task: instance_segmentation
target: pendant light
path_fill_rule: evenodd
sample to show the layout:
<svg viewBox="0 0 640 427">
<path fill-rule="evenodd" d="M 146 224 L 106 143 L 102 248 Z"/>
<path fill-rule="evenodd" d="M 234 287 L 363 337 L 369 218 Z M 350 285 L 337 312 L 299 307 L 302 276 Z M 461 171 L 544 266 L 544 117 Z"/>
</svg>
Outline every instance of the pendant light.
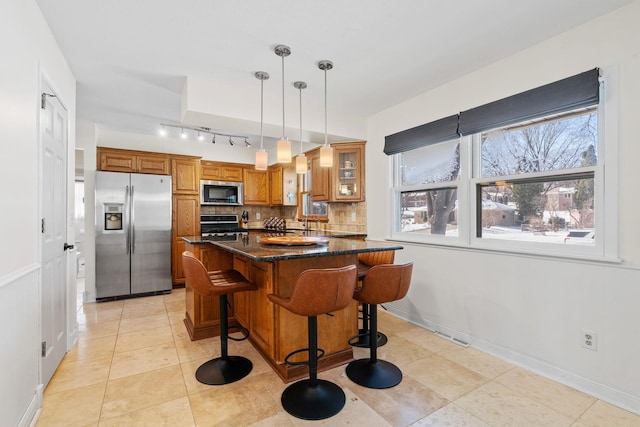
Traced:
<svg viewBox="0 0 640 427">
<path fill-rule="evenodd" d="M 302 89 L 307 88 L 307 84 L 302 81 L 297 81 L 293 84 L 295 88 L 299 89 L 300 107 L 300 154 L 296 158 L 296 174 L 305 174 L 307 171 L 307 159 L 305 155 L 302 151 Z"/>
<path fill-rule="evenodd" d="M 291 144 L 289 140 L 285 135 L 285 107 L 284 84 L 284 58 L 290 55 L 291 51 L 289 47 L 284 45 L 277 45 L 274 49 L 275 54 L 282 58 L 282 108 L 283 112 L 282 116 L 283 122 L 282 136 L 280 140 L 277 141 L 277 163 L 291 163 Z"/>
<path fill-rule="evenodd" d="M 324 93 L 325 109 L 325 134 L 324 145 L 320 149 L 320 167 L 333 167 L 333 151 L 332 147 L 328 145 L 327 122 L 327 80 L 326 71 L 333 69 L 333 63 L 328 60 L 323 60 L 318 62 L 318 68 L 324 71 L 324 83 L 325 89 Z"/>
<path fill-rule="evenodd" d="M 263 88 L 264 80 L 266 80 L 270 77 L 268 73 L 261 71 L 255 72 L 255 77 L 261 81 L 261 92 L 260 133 L 260 149 L 256 152 L 255 163 L 255 170 L 267 170 L 268 162 L 268 153 L 264 150 L 263 143 Z"/>
</svg>

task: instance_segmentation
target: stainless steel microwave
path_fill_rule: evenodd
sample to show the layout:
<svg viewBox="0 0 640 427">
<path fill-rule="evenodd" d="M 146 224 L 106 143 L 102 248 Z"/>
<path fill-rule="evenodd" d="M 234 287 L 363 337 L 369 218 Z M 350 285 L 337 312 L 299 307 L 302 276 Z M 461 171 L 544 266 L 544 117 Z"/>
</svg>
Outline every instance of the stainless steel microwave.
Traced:
<svg viewBox="0 0 640 427">
<path fill-rule="evenodd" d="M 241 182 L 213 181 L 207 180 L 201 180 L 200 194 L 201 200 L 201 205 L 226 205 L 243 206 L 243 183 Z"/>
</svg>

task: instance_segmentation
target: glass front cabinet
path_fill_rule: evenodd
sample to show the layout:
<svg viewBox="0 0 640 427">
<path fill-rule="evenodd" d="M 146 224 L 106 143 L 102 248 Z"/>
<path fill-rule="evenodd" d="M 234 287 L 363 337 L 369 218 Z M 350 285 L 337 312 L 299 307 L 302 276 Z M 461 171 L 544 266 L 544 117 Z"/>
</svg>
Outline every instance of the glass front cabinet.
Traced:
<svg viewBox="0 0 640 427">
<path fill-rule="evenodd" d="M 357 142 L 332 144 L 334 151 L 334 159 L 332 183 L 333 189 L 333 201 L 344 201 L 357 202 L 365 200 L 365 190 L 364 186 L 365 178 L 364 156 L 365 142 Z"/>
</svg>

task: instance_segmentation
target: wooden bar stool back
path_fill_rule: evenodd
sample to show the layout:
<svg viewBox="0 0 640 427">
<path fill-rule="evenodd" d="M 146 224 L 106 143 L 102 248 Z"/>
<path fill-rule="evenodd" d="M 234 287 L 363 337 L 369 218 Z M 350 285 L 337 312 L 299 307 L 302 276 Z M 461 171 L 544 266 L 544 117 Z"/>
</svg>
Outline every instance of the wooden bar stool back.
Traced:
<svg viewBox="0 0 640 427">
<path fill-rule="evenodd" d="M 401 265 L 377 265 L 372 267 L 362 282 L 362 287 L 354 292 L 354 299 L 370 306 L 370 327 L 369 331 L 370 337 L 369 341 L 370 357 L 356 360 L 348 364 L 346 371 L 347 376 L 356 383 L 366 387 L 379 389 L 390 388 L 400 383 L 402 379 L 402 373 L 399 368 L 389 362 L 377 359 L 377 342 L 375 338 L 377 334 L 377 305 L 405 298 L 410 285 L 413 263 L 408 263 Z"/>
<path fill-rule="evenodd" d="M 308 350 L 309 378 L 289 385 L 281 395 L 281 401 L 284 409 L 290 414 L 298 418 L 309 420 L 318 420 L 328 418 L 340 412 L 345 405 L 346 399 L 344 392 L 339 386 L 329 381 L 317 379 L 318 354 L 317 333 L 317 316 L 343 309 L 349 305 L 353 297 L 357 275 L 357 271 L 354 265 L 341 268 L 313 269 L 305 271 L 299 275 L 295 284 L 290 298 L 283 298 L 273 294 L 268 294 L 268 299 L 274 303 L 295 314 L 308 317 Z"/>
<path fill-rule="evenodd" d="M 219 296 L 220 326 L 221 356 L 206 362 L 197 369 L 195 376 L 199 382 L 210 385 L 219 385 L 228 384 L 240 380 L 250 373 L 252 369 L 252 361 L 241 356 L 228 356 L 228 349 L 228 295 L 237 292 L 250 291 L 258 289 L 254 283 L 248 281 L 238 272 L 234 270 L 222 270 L 208 271 L 202 263 L 192 252 L 184 251 L 182 255 L 186 284 L 196 292 L 204 296 Z"/>
<path fill-rule="evenodd" d="M 395 250 L 385 250 L 387 251 L 367 252 L 358 254 L 358 261 L 357 265 L 358 273 L 358 288 L 363 284 L 361 283 L 368 272 L 374 265 L 385 264 L 394 264 Z M 362 320 L 362 325 L 357 334 L 349 339 L 349 344 L 356 347 L 369 347 L 369 319 L 370 305 L 365 303 L 361 304 Z M 387 336 L 378 330 L 377 337 L 377 346 L 380 347 L 386 344 L 388 340 Z"/>
</svg>

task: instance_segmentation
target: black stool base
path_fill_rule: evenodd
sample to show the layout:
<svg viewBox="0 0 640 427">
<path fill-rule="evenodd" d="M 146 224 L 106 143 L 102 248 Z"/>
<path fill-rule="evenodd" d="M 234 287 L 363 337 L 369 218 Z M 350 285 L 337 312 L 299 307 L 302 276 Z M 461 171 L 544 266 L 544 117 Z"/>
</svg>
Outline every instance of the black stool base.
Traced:
<svg viewBox="0 0 640 427">
<path fill-rule="evenodd" d="M 203 384 L 212 385 L 222 385 L 232 383 L 241 379 L 248 375 L 252 369 L 252 363 L 250 360 L 240 356 L 228 356 L 226 359 L 220 358 L 213 359 L 205 363 L 198 368 L 195 375 L 197 380 Z"/>
<path fill-rule="evenodd" d="M 281 400 L 283 408 L 290 414 L 298 418 L 309 420 L 319 420 L 328 418 L 333 416 L 340 412 L 344 406 L 346 401 L 346 397 L 342 389 L 337 385 L 331 382 L 324 380 L 316 379 L 316 386 L 312 388 L 310 379 L 305 379 L 290 385 L 282 393 Z"/>
<path fill-rule="evenodd" d="M 402 381 L 402 373 L 400 369 L 392 363 L 382 360 L 378 360 L 372 363 L 370 358 L 353 361 L 346 366 L 346 374 L 350 380 L 362 386 L 377 389 L 382 389 L 394 387 Z"/>
<path fill-rule="evenodd" d="M 368 329 L 360 329 L 358 335 L 354 336 L 349 339 L 349 344 L 356 347 L 369 348 L 370 346 L 370 335 Z M 385 345 L 388 340 L 386 335 L 378 331 L 377 336 L 377 347 L 381 347 Z"/>
</svg>

